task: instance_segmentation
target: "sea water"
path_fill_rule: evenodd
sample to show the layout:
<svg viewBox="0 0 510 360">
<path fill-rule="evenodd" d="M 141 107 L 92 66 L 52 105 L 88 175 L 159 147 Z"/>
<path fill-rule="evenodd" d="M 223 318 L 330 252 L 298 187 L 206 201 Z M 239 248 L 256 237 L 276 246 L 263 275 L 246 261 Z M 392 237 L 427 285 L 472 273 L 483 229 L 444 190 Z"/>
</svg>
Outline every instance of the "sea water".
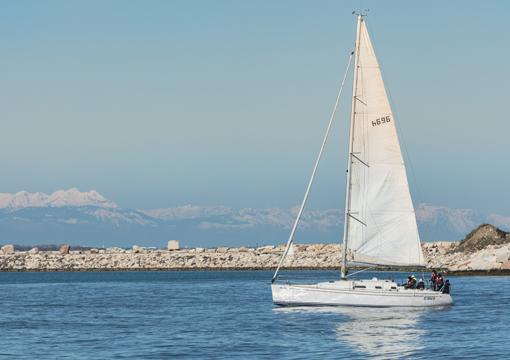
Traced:
<svg viewBox="0 0 510 360">
<path fill-rule="evenodd" d="M 194 359 L 362 359 L 366 358 L 383 359 L 406 358 L 431 359 L 440 357 L 460 359 L 510 358 L 510 310 L 510 277 L 450 277 L 455 306 L 441 309 L 350 308 L 344 307 L 282 308 L 273 306 L 270 287 L 266 285 L 274 273 L 267 271 L 236 271 L 184 272 L 92 272 L 0 273 L 0 359 L 164 359 L 171 358 Z M 395 277 L 395 281 L 408 277 L 404 273 L 370 272 L 365 277 Z M 332 275 L 331 271 L 297 272 L 282 272 L 293 275 Z"/>
</svg>

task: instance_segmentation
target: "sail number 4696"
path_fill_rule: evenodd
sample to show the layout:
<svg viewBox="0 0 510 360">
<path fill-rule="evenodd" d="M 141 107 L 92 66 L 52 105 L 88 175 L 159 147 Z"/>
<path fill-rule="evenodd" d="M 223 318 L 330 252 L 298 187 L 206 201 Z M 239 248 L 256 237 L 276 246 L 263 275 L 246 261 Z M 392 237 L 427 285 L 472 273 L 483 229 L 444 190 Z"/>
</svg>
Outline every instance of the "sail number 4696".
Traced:
<svg viewBox="0 0 510 360">
<path fill-rule="evenodd" d="M 376 121 L 372 121 L 372 125 L 375 126 L 386 123 L 388 123 L 392 120 L 390 120 L 390 116 L 386 116 L 375 120 Z"/>
</svg>

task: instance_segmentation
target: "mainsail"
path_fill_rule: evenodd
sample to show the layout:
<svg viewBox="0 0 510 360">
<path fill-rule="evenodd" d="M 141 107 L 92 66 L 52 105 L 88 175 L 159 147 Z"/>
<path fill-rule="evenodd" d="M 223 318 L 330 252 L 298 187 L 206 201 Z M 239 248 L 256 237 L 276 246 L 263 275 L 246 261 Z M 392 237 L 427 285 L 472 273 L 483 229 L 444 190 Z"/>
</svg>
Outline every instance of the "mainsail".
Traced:
<svg viewBox="0 0 510 360">
<path fill-rule="evenodd" d="M 357 79 L 355 79 L 354 122 L 352 144 L 350 198 L 347 211 L 347 254 L 351 262 L 379 265 L 402 266 L 424 265 L 415 215 L 408 184 L 405 166 L 399 144 L 393 116 L 385 90 L 379 66 L 364 21 L 361 21 L 357 58 Z"/>
<path fill-rule="evenodd" d="M 349 61 L 348 70 L 354 53 L 355 61 L 351 121 L 351 131 L 345 218 L 342 261 L 342 279 L 345 279 L 346 258 L 355 263 L 388 266 L 425 266 L 424 262 L 413 205 L 410 194 L 404 162 L 399 144 L 393 117 L 384 86 L 380 70 L 362 15 L 358 15 L 358 28 L 355 49 Z M 307 199 L 322 154 L 345 81 L 346 71 L 333 113 L 314 170 L 285 250 L 273 277 L 274 282 L 286 256 L 292 249 L 292 241 Z"/>
</svg>

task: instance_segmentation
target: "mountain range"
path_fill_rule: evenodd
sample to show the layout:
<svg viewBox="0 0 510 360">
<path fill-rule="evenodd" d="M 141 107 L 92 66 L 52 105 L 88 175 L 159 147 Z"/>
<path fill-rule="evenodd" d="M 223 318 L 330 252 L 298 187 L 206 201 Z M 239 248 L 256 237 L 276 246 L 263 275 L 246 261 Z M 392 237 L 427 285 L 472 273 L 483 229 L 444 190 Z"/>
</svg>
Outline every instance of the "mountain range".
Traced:
<svg viewBox="0 0 510 360">
<path fill-rule="evenodd" d="M 15 194 L 0 194 L 0 244 L 36 245 L 41 244 L 62 244 L 96 246 L 130 246 L 135 245 L 165 247 L 168 240 L 178 240 L 182 246 L 197 247 L 273 245 L 286 243 L 299 209 L 295 207 L 287 210 L 276 208 L 257 209 L 247 208 L 240 210 L 223 206 L 184 206 L 153 210 L 138 210 L 121 208 L 95 191 L 81 192 L 74 188 L 66 191 L 60 190 L 50 195 L 21 191 Z M 481 223 L 490 223 L 506 231 L 510 231 L 510 218 L 497 215 L 485 215 L 469 209 L 453 209 L 421 203 L 415 210 L 422 241 L 458 241 Z M 304 212 L 294 239 L 295 243 L 341 243 L 343 223 L 343 211 L 336 209 Z"/>
</svg>

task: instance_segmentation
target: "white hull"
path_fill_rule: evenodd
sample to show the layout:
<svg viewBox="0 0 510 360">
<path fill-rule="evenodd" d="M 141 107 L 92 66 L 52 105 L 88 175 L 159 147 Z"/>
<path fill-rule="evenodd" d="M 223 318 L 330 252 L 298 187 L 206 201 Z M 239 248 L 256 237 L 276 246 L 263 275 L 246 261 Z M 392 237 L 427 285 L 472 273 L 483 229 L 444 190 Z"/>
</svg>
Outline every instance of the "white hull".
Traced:
<svg viewBox="0 0 510 360">
<path fill-rule="evenodd" d="M 377 285 L 384 283 L 384 281 L 364 281 L 363 284 L 368 285 L 366 289 L 356 289 L 354 286 L 361 283 L 352 281 L 339 281 L 332 283 L 304 284 L 305 285 L 283 284 L 271 284 L 274 305 L 275 304 L 281 306 L 346 306 L 369 307 L 424 307 L 447 306 L 453 305 L 453 300 L 449 294 L 443 294 L 437 291 L 427 290 L 405 289 L 402 287 L 397 287 L 396 284 L 385 282 L 386 286 L 382 286 L 382 289 L 375 289 L 374 284 Z M 394 285 L 392 290 L 390 285 Z"/>
</svg>

